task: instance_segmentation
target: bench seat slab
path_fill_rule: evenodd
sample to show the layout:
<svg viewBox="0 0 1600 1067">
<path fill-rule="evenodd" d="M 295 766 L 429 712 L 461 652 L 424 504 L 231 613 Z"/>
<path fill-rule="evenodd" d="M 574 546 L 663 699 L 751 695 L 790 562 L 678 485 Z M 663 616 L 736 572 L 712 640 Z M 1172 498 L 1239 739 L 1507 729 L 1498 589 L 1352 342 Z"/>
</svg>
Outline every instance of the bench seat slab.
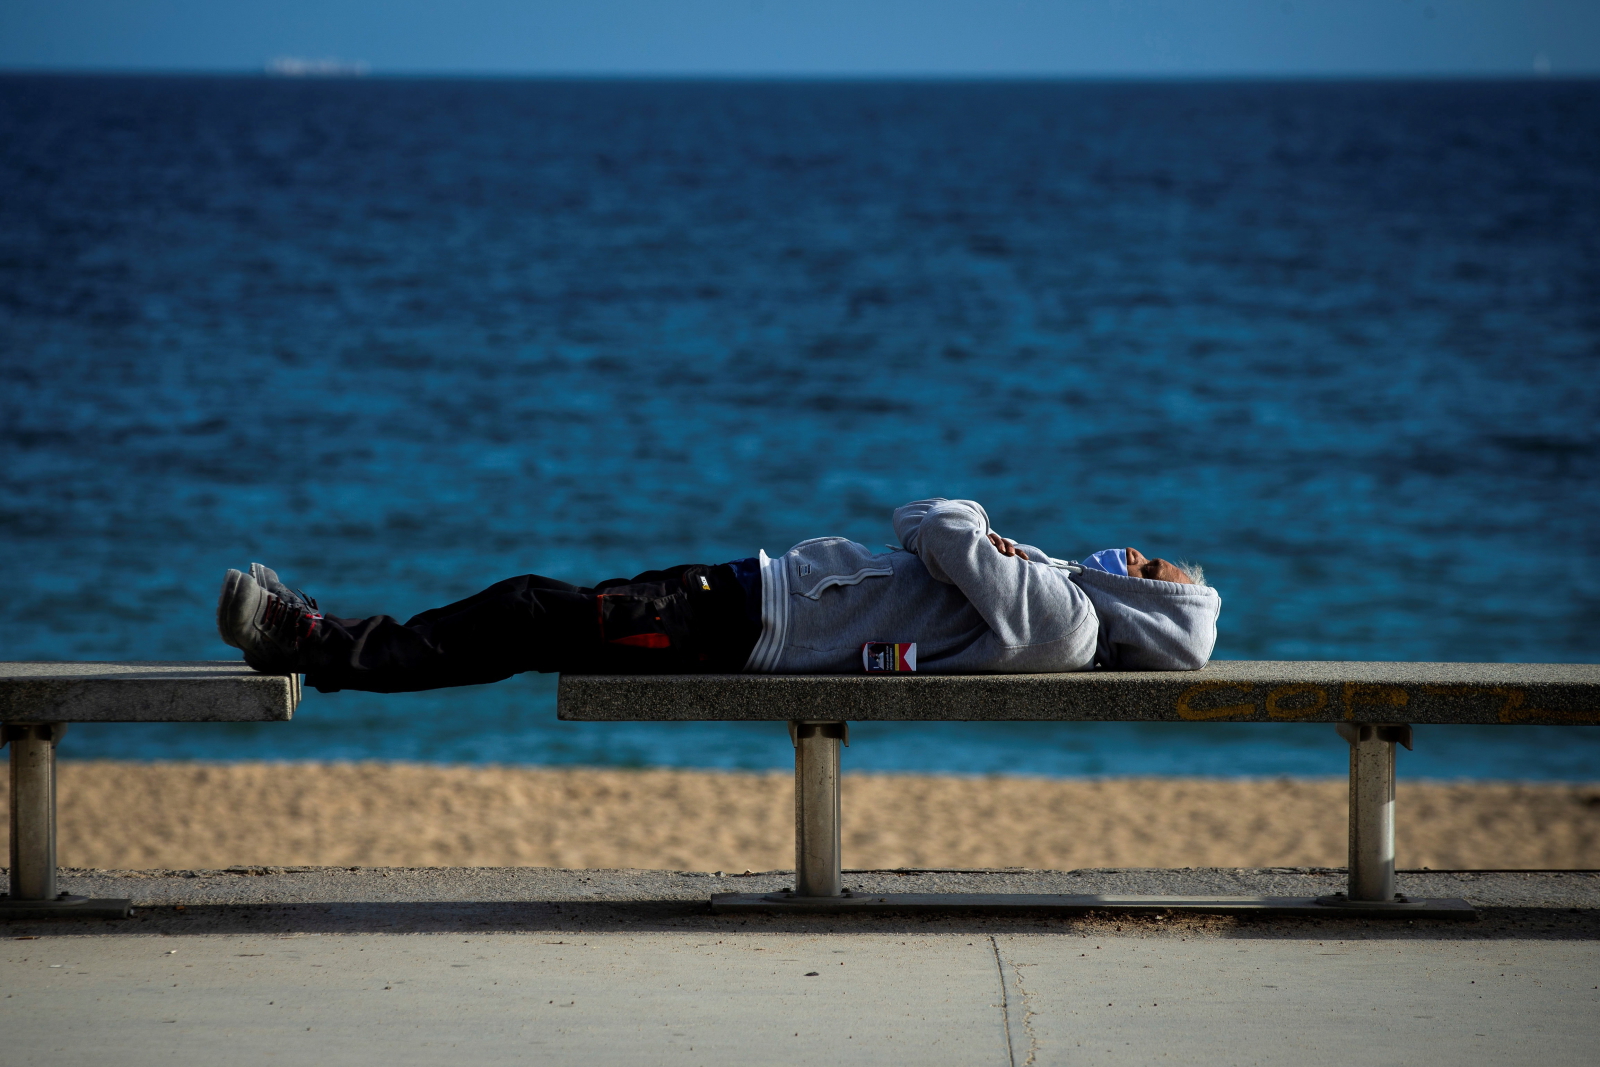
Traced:
<svg viewBox="0 0 1600 1067">
<path fill-rule="evenodd" d="M 871 675 L 561 675 L 558 692 L 558 717 L 574 721 L 906 721 L 1401 722 L 1419 724 L 1600 725 L 1600 664 L 1533 664 L 1289 661 L 1216 661 L 1196 672 L 1086 672 L 1059 674 L 971 675 L 899 674 Z"/>
<path fill-rule="evenodd" d="M 203 661 L 191 662 L 0 662 L 0 723 L 83 722 L 237 722 L 290 720 L 302 693 L 299 675 L 261 675 L 240 661 Z"/>
</svg>

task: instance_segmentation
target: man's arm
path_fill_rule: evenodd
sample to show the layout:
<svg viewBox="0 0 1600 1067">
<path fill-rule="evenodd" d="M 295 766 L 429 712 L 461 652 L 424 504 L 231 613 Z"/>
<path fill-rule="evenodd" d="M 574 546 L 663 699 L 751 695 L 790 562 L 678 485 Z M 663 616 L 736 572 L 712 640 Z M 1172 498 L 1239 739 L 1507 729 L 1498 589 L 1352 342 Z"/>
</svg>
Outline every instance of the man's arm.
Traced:
<svg viewBox="0 0 1600 1067">
<path fill-rule="evenodd" d="M 894 512 L 894 527 L 903 547 L 917 555 L 933 578 L 957 586 L 1005 646 L 1045 645 L 1072 637 L 1081 638 L 1091 658 L 1099 625 L 1090 599 L 1061 571 L 1044 561 L 1030 562 L 1019 555 L 1005 555 L 991 540 L 987 512 L 975 501 L 934 498 L 905 505 Z"/>
<path fill-rule="evenodd" d="M 895 510 L 893 514 L 893 523 L 896 534 L 905 549 L 919 556 L 933 577 L 942 582 L 953 585 L 953 580 L 940 568 L 937 561 L 923 555 L 922 526 L 934 509 L 944 506 L 947 511 L 965 511 L 985 539 L 990 531 L 987 512 L 975 501 L 930 498 L 909 503 Z"/>
</svg>

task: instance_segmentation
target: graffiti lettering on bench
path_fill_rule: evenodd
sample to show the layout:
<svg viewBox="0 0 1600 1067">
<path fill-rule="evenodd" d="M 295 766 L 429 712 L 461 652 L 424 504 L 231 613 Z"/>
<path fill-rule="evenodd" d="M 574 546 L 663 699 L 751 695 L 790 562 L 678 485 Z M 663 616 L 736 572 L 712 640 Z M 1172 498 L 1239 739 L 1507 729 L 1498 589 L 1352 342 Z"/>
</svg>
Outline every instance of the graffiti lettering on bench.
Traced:
<svg viewBox="0 0 1600 1067">
<path fill-rule="evenodd" d="M 1253 696 L 1257 687 L 1252 683 L 1208 682 L 1191 686 L 1178 698 L 1175 709 L 1180 718 L 1191 721 L 1257 718 L 1264 714 L 1269 720 L 1292 721 L 1323 717 L 1331 699 L 1328 687 L 1314 684 L 1293 684 L 1274 687 L 1266 692 L 1260 703 L 1222 703 L 1227 700 Z M 1405 707 L 1409 701 L 1408 693 L 1400 687 L 1359 683 L 1347 683 L 1340 687 L 1340 700 L 1345 720 L 1354 720 L 1358 707 Z M 1200 699 L 1206 694 L 1231 689 L 1229 694 L 1218 693 L 1216 705 Z"/>
<path fill-rule="evenodd" d="M 1497 714 L 1500 722 L 1508 724 L 1538 720 L 1577 724 L 1600 724 L 1600 710 L 1590 709 L 1562 711 L 1525 707 L 1526 694 L 1524 689 L 1507 687 L 1449 686 L 1424 686 L 1423 691 L 1431 695 L 1465 698 L 1488 697 L 1499 703 Z"/>
<path fill-rule="evenodd" d="M 1198 721 L 1221 719 L 1235 719 L 1253 716 L 1257 710 L 1253 703 L 1224 705 L 1198 708 L 1193 705 L 1194 699 L 1202 694 L 1220 690 L 1236 690 L 1242 695 L 1248 695 L 1256 686 L 1247 683 L 1209 682 L 1191 686 L 1180 695 L 1176 703 L 1177 714 L 1185 720 Z"/>
<path fill-rule="evenodd" d="M 1274 721 L 1333 720 L 1328 711 L 1336 687 L 1339 712 L 1344 720 L 1404 721 L 1429 718 L 1413 705 L 1412 693 L 1400 686 L 1368 683 L 1347 683 L 1334 687 L 1312 684 L 1293 684 L 1274 687 L 1257 698 L 1258 686 L 1252 683 L 1216 681 L 1189 686 L 1178 698 L 1174 707 L 1179 718 L 1189 721 L 1242 720 L 1266 718 Z M 1496 686 L 1424 686 L 1416 687 L 1419 698 L 1441 697 L 1456 701 L 1490 701 L 1500 722 L 1510 724 L 1533 722 L 1600 724 L 1600 709 L 1554 710 L 1527 706 L 1525 689 Z"/>
</svg>

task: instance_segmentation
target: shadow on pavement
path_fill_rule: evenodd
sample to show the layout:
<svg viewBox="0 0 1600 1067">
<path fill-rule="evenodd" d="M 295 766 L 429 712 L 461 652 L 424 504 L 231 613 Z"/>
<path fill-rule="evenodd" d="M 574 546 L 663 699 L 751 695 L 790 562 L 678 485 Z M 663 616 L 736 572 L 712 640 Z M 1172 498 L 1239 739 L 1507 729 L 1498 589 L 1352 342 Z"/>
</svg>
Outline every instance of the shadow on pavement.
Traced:
<svg viewBox="0 0 1600 1067">
<path fill-rule="evenodd" d="M 1174 912 L 1162 916 L 1095 913 L 1073 916 L 851 915 L 716 916 L 704 900 L 603 902 L 345 902 L 239 905 L 162 905 L 137 907 L 129 920 L 0 921 L 0 938 L 88 935 L 233 935 L 490 933 L 537 934 L 698 931 L 801 934 L 850 933 L 1052 934 L 1093 937 L 1398 940 L 1600 940 L 1600 908 L 1481 907 L 1478 922 L 1389 919 L 1324 919 L 1221 916 Z"/>
</svg>

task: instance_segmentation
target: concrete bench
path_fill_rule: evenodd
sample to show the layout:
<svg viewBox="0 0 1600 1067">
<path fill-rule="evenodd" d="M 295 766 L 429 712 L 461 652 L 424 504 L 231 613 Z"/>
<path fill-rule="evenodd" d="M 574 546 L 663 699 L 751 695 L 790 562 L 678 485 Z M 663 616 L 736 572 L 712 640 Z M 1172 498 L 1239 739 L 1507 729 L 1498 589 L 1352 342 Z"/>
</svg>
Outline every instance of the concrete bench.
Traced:
<svg viewBox="0 0 1600 1067">
<path fill-rule="evenodd" d="M 263 676 L 236 662 L 0 663 L 0 744 L 10 745 L 10 850 L 9 893 L 0 898 L 0 920 L 57 916 L 120 918 L 129 915 L 128 899 L 87 899 L 56 892 L 56 747 L 70 722 L 228 722 L 283 721 L 290 719 L 301 695 L 299 676 Z"/>
<path fill-rule="evenodd" d="M 1219 661 L 1198 672 L 1092 672 L 1072 674 L 951 676 L 910 674 L 829 676 L 723 675 L 623 676 L 563 676 L 559 682 L 558 716 L 571 721 L 787 721 L 795 752 L 796 872 L 793 889 L 780 894 L 717 894 L 711 905 L 720 912 L 971 909 L 1002 912 L 1010 910 L 1163 909 L 1408 917 L 1472 917 L 1473 909 L 1462 900 L 1407 900 L 1396 892 L 1394 829 L 1395 746 L 1412 744 L 1412 724 L 1600 724 L 1600 665 L 1242 661 Z M 1260 897 L 950 896 L 857 894 L 844 886 L 840 837 L 840 753 L 851 721 L 1012 721 L 1317 722 L 1334 724 L 1349 747 L 1349 881 L 1345 892 L 1317 898 Z"/>
</svg>

